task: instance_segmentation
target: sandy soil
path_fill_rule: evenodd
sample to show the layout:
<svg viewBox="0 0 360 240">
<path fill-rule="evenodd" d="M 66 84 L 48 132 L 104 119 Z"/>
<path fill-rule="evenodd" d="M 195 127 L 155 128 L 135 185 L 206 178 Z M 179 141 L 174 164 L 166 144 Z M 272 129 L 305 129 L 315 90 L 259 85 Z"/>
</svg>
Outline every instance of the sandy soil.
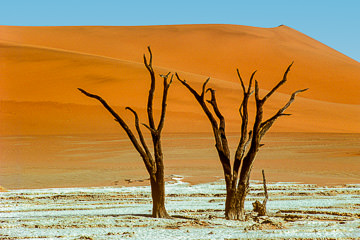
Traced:
<svg viewBox="0 0 360 240">
<path fill-rule="evenodd" d="M 148 185 L 147 173 L 140 157 L 126 137 L 122 135 L 83 135 L 79 136 L 52 136 L 0 137 L 0 184 L 7 189 L 61 187 L 79 187 L 128 185 Z M 309 183 L 324 185 L 351 183 L 360 183 L 360 150 L 360 134 L 347 134 L 271 133 L 262 141 L 265 145 L 259 152 L 252 173 L 252 179 L 261 179 L 261 169 L 265 170 L 269 182 L 285 181 Z M 164 134 L 163 142 L 166 175 L 179 174 L 185 176 L 186 181 L 194 184 L 208 182 L 223 178 L 222 169 L 214 147 L 214 141 L 211 134 Z M 235 134 L 229 134 L 230 147 L 234 149 L 239 137 Z M 129 184 L 127 179 L 133 180 Z"/>
</svg>

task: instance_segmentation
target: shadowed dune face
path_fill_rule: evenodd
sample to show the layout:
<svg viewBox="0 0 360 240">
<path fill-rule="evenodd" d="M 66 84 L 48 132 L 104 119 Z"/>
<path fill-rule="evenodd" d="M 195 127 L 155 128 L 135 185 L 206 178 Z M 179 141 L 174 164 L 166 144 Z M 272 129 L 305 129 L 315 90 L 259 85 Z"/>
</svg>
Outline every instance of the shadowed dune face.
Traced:
<svg viewBox="0 0 360 240">
<path fill-rule="evenodd" d="M 360 100 L 358 96 L 360 69 L 360 63 L 291 28 L 283 26 L 270 29 L 231 25 L 180 25 L 175 26 L 119 27 L 18 27 L 0 26 L 0 66 L 1 82 L 0 135 L 58 134 L 99 133 L 116 133 L 120 131 L 97 102 L 84 97 L 75 88 L 80 87 L 102 96 L 126 118 L 132 121 L 132 116 L 123 110 L 127 105 L 138 109 L 140 116 L 144 116 L 144 112 L 149 84 L 149 76 L 142 62 L 142 56 L 146 51 L 146 46 L 151 45 L 154 56 L 154 63 L 157 73 L 177 72 L 198 88 L 208 76 L 213 77 L 209 85 L 217 90 L 219 105 L 227 120 L 227 131 L 239 131 L 239 122 L 238 109 L 241 98 L 240 85 L 236 75 L 236 68 L 239 68 L 244 79 L 248 80 L 252 71 L 259 70 L 256 77 L 264 93 L 281 79 L 287 64 L 296 61 L 288 77 L 288 81 L 265 107 L 268 117 L 284 104 L 292 91 L 303 88 L 311 88 L 308 92 L 301 94 L 288 112 L 295 116 L 279 120 L 272 130 L 286 132 L 360 132 Z M 210 131 L 209 124 L 192 97 L 179 83 L 175 82 L 170 89 L 168 105 L 169 109 L 165 129 L 169 132 L 199 132 Z M 158 92 L 162 86 L 159 77 Z M 160 103 L 159 97 L 154 100 Z M 251 102 L 252 109 L 255 103 Z"/>
</svg>

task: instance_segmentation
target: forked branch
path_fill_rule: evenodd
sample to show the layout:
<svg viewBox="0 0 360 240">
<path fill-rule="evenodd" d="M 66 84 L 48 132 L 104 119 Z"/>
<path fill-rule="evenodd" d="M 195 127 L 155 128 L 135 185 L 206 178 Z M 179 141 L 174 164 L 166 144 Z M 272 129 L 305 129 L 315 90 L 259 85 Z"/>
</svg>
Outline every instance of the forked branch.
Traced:
<svg viewBox="0 0 360 240">
<path fill-rule="evenodd" d="M 297 94 L 308 90 L 308 88 L 304 89 L 298 90 L 293 93 L 292 94 L 288 102 L 280 109 L 279 109 L 277 113 L 267 120 L 260 124 L 260 135 L 261 137 L 268 131 L 275 121 L 278 118 L 282 116 L 288 116 L 291 114 L 284 114 L 284 112 L 294 101 Z"/>
<path fill-rule="evenodd" d="M 202 93 L 201 95 L 186 82 L 186 80 L 182 80 L 176 72 L 175 75 L 180 82 L 193 94 L 195 98 L 198 102 L 202 108 L 208 118 L 211 123 L 212 127 L 214 131 L 218 131 L 218 125 L 216 120 L 211 112 L 207 106 L 205 100 L 204 101 L 204 96 Z M 206 85 L 209 80 L 209 78 L 204 82 L 203 86 L 203 90 L 205 86 L 206 88 Z"/>
<path fill-rule="evenodd" d="M 209 81 L 209 77 L 202 85 L 202 90 L 201 95 L 189 85 L 186 81 L 181 79 L 177 73 L 175 74 L 177 79 L 194 95 L 194 96 L 202 108 L 204 112 L 208 118 L 211 124 L 216 144 L 216 148 L 222 164 L 224 170 L 231 176 L 230 154 L 226 137 L 225 132 L 225 121 L 222 115 L 219 110 L 216 102 L 215 91 L 210 88 L 206 90 L 211 92 L 211 100 L 207 101 L 212 106 L 214 111 L 216 115 L 220 121 L 220 129 L 218 123 L 213 114 L 208 107 L 204 98 L 206 85 Z"/>
<path fill-rule="evenodd" d="M 203 83 L 201 97 L 204 98 L 206 86 L 210 79 L 211 78 L 207 78 L 207 80 Z"/>
<path fill-rule="evenodd" d="M 147 48 L 149 52 L 149 62 L 148 64 L 147 59 L 145 53 L 143 56 L 144 64 L 150 73 L 153 72 L 154 72 L 152 66 L 152 54 L 150 46 L 147 47 Z"/>
<path fill-rule="evenodd" d="M 152 172 L 156 172 L 156 165 L 154 162 L 151 154 L 143 136 L 141 129 L 140 129 L 138 113 L 137 115 L 136 111 L 129 107 L 125 107 L 127 108 L 125 109 L 130 111 L 134 114 L 135 120 L 135 125 L 139 138 L 144 150 L 145 150 L 146 154 L 147 155 L 149 159 L 149 163 L 152 167 Z"/>
<path fill-rule="evenodd" d="M 235 182 L 238 177 L 239 169 L 239 168 L 244 157 L 246 148 L 251 139 L 252 135 L 252 131 L 251 130 L 248 134 L 248 103 L 249 99 L 253 92 L 251 90 L 253 80 L 256 73 L 256 71 L 253 72 L 250 78 L 249 84 L 247 90 L 246 89 L 243 81 L 238 70 L 237 70 L 243 91 L 243 99 L 241 103 L 239 108 L 239 112 L 241 117 L 241 134 L 238 146 L 236 150 L 234 162 L 233 167 L 233 175 Z M 247 139 L 247 135 L 249 135 L 248 141 Z"/>
<path fill-rule="evenodd" d="M 217 103 L 215 94 L 215 90 L 211 88 L 209 88 L 205 91 L 207 92 L 210 91 L 211 93 L 211 99 L 206 101 L 213 107 L 213 109 L 216 115 L 219 118 L 220 122 L 220 128 L 225 128 L 225 125 L 224 118 L 219 109 Z"/>
</svg>

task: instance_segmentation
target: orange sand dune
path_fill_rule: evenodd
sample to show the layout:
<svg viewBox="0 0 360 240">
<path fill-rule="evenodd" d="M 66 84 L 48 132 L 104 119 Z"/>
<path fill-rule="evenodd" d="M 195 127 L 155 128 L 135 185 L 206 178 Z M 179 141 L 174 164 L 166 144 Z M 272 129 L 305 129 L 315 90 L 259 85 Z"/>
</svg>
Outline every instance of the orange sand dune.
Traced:
<svg viewBox="0 0 360 240">
<path fill-rule="evenodd" d="M 294 116 L 280 118 L 272 128 L 273 133 L 264 139 L 265 145 L 254 166 L 254 179 L 260 179 L 260 169 L 266 168 L 269 181 L 298 181 L 324 184 L 359 183 L 359 167 L 360 99 L 360 63 L 289 27 L 264 28 L 230 25 L 180 25 L 175 26 L 117 27 L 28 27 L 0 26 L 0 185 L 9 188 L 63 187 L 70 186 L 99 186 L 125 183 L 125 178 L 146 178 L 147 174 L 141 161 L 122 130 L 97 101 L 87 98 L 76 89 L 80 87 L 104 97 L 133 128 L 134 118 L 124 107 L 130 106 L 137 110 L 141 119 L 145 121 L 145 108 L 149 85 L 149 76 L 142 62 L 142 55 L 147 52 L 146 46 L 151 45 L 154 56 L 154 67 L 157 73 L 177 72 L 199 90 L 203 81 L 210 76 L 209 86 L 216 89 L 219 106 L 226 119 L 228 135 L 233 149 L 238 139 L 240 117 L 238 111 L 241 98 L 241 89 L 236 74 L 236 67 L 240 69 L 243 78 L 247 80 L 254 70 L 258 70 L 256 78 L 259 82 L 262 96 L 280 80 L 288 64 L 295 61 L 286 83 L 265 105 L 265 116 L 270 117 L 288 100 L 292 91 L 303 88 L 311 88 L 307 92 L 300 94 L 293 105 L 286 111 Z M 174 81 L 169 93 L 167 118 L 165 124 L 164 147 L 166 174 L 183 174 L 193 183 L 213 180 L 222 176 L 221 168 L 217 159 L 209 122 L 193 98 L 179 82 Z M 158 77 L 155 110 L 158 116 L 161 97 L 162 82 Z M 254 101 L 250 100 L 250 107 L 250 124 L 253 120 Z"/>
<path fill-rule="evenodd" d="M 103 96 L 109 103 L 122 109 L 126 106 L 130 106 L 141 109 L 145 106 L 149 84 L 148 74 L 142 62 L 142 54 L 146 52 L 146 46 L 151 45 L 154 55 L 154 63 L 158 73 L 178 72 L 197 88 L 208 76 L 213 77 L 209 85 L 217 89 L 219 103 L 224 114 L 228 118 L 228 131 L 237 131 L 239 119 L 237 110 L 241 96 L 241 92 L 235 69 L 239 67 L 244 78 L 247 79 L 253 70 L 258 69 L 257 77 L 264 92 L 272 87 L 281 77 L 288 64 L 295 59 L 295 63 L 289 75 L 289 80 L 267 105 L 268 116 L 285 103 L 293 90 L 309 87 L 309 91 L 302 94 L 289 111 L 296 116 L 280 120 L 273 131 L 302 132 L 360 132 L 360 100 L 358 96 L 360 69 L 360 63 L 291 28 L 283 26 L 270 29 L 230 25 L 185 25 L 181 26 L 118 27 L 18 27 L 0 26 L 0 67 L 1 81 L 0 98 L 1 102 L 0 116 L 1 122 L 0 135 L 96 133 L 103 132 L 118 132 L 113 123 L 106 120 L 111 117 L 98 107 L 94 108 L 77 105 L 98 105 L 98 103 L 81 95 L 75 88 L 81 87 Z M 170 90 L 169 103 L 169 111 L 166 131 L 173 132 L 209 131 L 209 125 L 193 98 L 179 83 L 175 82 Z M 158 89 L 160 94 L 161 88 L 161 79 L 159 78 Z M 192 124 L 185 125 L 184 121 Z"/>
</svg>

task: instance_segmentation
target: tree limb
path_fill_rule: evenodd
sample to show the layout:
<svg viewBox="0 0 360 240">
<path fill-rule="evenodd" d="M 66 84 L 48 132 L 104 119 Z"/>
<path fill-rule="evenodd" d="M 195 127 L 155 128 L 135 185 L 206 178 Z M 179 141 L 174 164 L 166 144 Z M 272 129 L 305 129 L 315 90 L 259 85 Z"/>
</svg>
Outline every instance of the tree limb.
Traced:
<svg viewBox="0 0 360 240">
<path fill-rule="evenodd" d="M 259 96 L 259 88 L 257 80 L 255 80 L 255 97 L 256 103 L 260 102 L 261 100 Z"/>
<path fill-rule="evenodd" d="M 282 116 L 288 116 L 291 114 L 285 114 L 283 113 L 292 103 L 294 101 L 297 94 L 309 90 L 307 89 L 309 88 L 305 89 L 298 90 L 293 93 L 292 94 L 288 102 L 280 109 L 279 109 L 277 113 L 267 120 L 260 124 L 260 135 L 261 137 L 268 131 L 275 121 L 278 118 Z"/>
<path fill-rule="evenodd" d="M 153 72 L 152 63 L 152 54 L 150 46 L 147 47 L 147 48 L 149 52 L 149 64 L 147 61 L 145 53 L 143 56 L 144 64 L 148 70 L 149 72 Z"/>
<path fill-rule="evenodd" d="M 250 78 L 250 79 L 247 92 L 249 95 L 249 96 L 253 93 L 250 92 L 253 80 L 257 71 L 256 69 L 252 74 Z"/>
<path fill-rule="evenodd" d="M 203 97 L 186 82 L 186 80 L 182 80 L 176 72 L 175 75 L 180 82 L 193 94 L 195 98 L 198 102 L 202 108 L 209 120 L 214 130 L 218 131 L 218 125 L 216 120 L 213 115 L 210 111 L 205 102 Z M 204 82 L 203 87 L 205 84 Z"/>
<path fill-rule="evenodd" d="M 158 134 L 157 130 L 152 128 L 146 124 L 144 123 L 141 124 L 146 127 L 153 135 L 157 135 Z"/>
<path fill-rule="evenodd" d="M 220 128 L 225 128 L 225 124 L 223 115 L 221 114 L 216 101 L 215 90 L 211 88 L 209 88 L 205 91 L 207 92 L 210 91 L 211 93 L 211 99 L 206 101 L 211 104 L 216 115 L 219 118 L 220 122 Z"/>
<path fill-rule="evenodd" d="M 170 72 L 166 75 L 161 75 L 159 76 L 163 77 L 163 90 L 162 107 L 161 114 L 159 123 L 157 129 L 158 132 L 161 132 L 163 128 L 164 124 L 166 109 L 167 104 L 166 104 L 168 92 L 170 86 L 173 80 L 173 74 L 172 74 L 169 82 L 167 82 L 168 77 L 170 73 Z"/>
<path fill-rule="evenodd" d="M 97 95 L 93 94 L 90 93 L 80 88 L 78 88 L 79 91 L 88 97 L 93 98 L 99 101 L 105 108 L 115 119 L 117 121 L 127 134 L 132 143 L 135 148 L 139 153 L 143 159 L 146 166 L 148 163 L 146 162 L 147 156 L 145 152 L 139 144 L 134 135 L 128 126 L 123 120 L 107 103 L 104 99 Z"/>
<path fill-rule="evenodd" d="M 204 98 L 205 91 L 207 83 L 209 82 L 210 78 L 209 78 L 203 83 L 201 97 Z"/>
<path fill-rule="evenodd" d="M 235 157 L 233 166 L 233 170 L 234 184 L 235 184 L 243 158 L 245 154 L 245 151 L 250 139 L 251 139 L 252 131 L 248 132 L 247 128 L 248 124 L 248 100 L 252 93 L 251 90 L 252 84 L 256 71 L 254 71 L 251 76 L 250 79 L 248 89 L 246 90 L 243 82 L 241 78 L 240 80 L 242 85 L 243 91 L 243 99 L 240 106 L 239 111 L 241 118 L 241 134 L 239 143 L 235 153 Z M 246 143 L 247 135 L 249 135 L 249 139 Z M 238 74 L 240 78 L 240 74 L 238 73 Z"/>
<path fill-rule="evenodd" d="M 149 92 L 147 106 L 147 110 L 149 125 L 152 129 L 155 129 L 155 127 L 153 115 L 153 102 L 155 87 L 155 74 L 152 65 L 152 53 L 150 47 L 151 46 L 148 46 L 148 50 L 150 55 L 149 60 L 149 64 L 145 55 L 145 53 L 143 57 L 144 59 L 144 63 L 146 67 L 149 72 L 151 79 L 151 84 Z"/>
<path fill-rule="evenodd" d="M 241 86 L 243 90 L 243 92 L 246 92 L 244 83 L 241 76 L 238 68 L 235 70 L 237 70 L 237 74 L 241 84 Z"/>
<path fill-rule="evenodd" d="M 213 106 L 215 114 L 220 118 L 220 130 L 216 120 L 206 104 L 203 93 L 203 91 L 201 95 L 189 85 L 186 81 L 181 79 L 177 73 L 175 75 L 180 82 L 192 93 L 202 108 L 204 112 L 208 118 L 211 124 L 216 144 L 216 148 L 224 171 L 224 175 L 231 176 L 231 167 L 230 163 L 228 146 L 224 130 L 225 128 L 225 121 L 217 107 L 216 102 L 214 91 L 212 93 L 212 99 L 209 103 Z M 209 79 L 208 78 L 204 83 L 202 88 L 204 92 L 204 90 Z M 210 91 L 212 90 L 207 90 Z"/>
<path fill-rule="evenodd" d="M 284 74 L 282 79 L 272 90 L 268 92 L 264 98 L 262 100 L 264 103 L 277 89 L 287 81 L 287 77 L 288 73 L 290 70 L 290 69 L 294 62 L 292 62 L 287 68 Z"/>
<path fill-rule="evenodd" d="M 195 98 L 199 101 L 198 99 L 201 97 L 197 92 L 197 91 L 192 88 L 186 81 L 187 80 L 183 80 L 179 77 L 178 73 L 175 73 L 175 75 L 178 80 L 179 81 L 193 94 Z"/>
<path fill-rule="evenodd" d="M 144 150 L 145 150 L 147 156 L 148 156 L 150 164 L 152 165 L 152 171 L 155 172 L 156 172 L 156 165 L 148 148 L 146 143 L 139 125 L 139 118 L 137 113 L 136 112 L 136 111 L 129 107 L 126 107 L 125 109 L 130 111 L 134 114 L 135 120 L 135 126 L 138 133 L 139 138 Z"/>
<path fill-rule="evenodd" d="M 220 126 L 219 130 L 222 146 L 223 153 L 224 153 L 226 157 L 230 160 L 230 153 L 228 145 L 228 143 L 225 132 L 225 120 L 218 107 L 215 94 L 215 90 L 211 88 L 207 88 L 206 92 L 210 91 L 211 93 L 211 100 L 207 100 L 208 104 L 209 102 L 213 108 L 214 111 L 220 122 Z M 229 164 L 230 166 L 230 161 L 226 164 Z"/>
</svg>

